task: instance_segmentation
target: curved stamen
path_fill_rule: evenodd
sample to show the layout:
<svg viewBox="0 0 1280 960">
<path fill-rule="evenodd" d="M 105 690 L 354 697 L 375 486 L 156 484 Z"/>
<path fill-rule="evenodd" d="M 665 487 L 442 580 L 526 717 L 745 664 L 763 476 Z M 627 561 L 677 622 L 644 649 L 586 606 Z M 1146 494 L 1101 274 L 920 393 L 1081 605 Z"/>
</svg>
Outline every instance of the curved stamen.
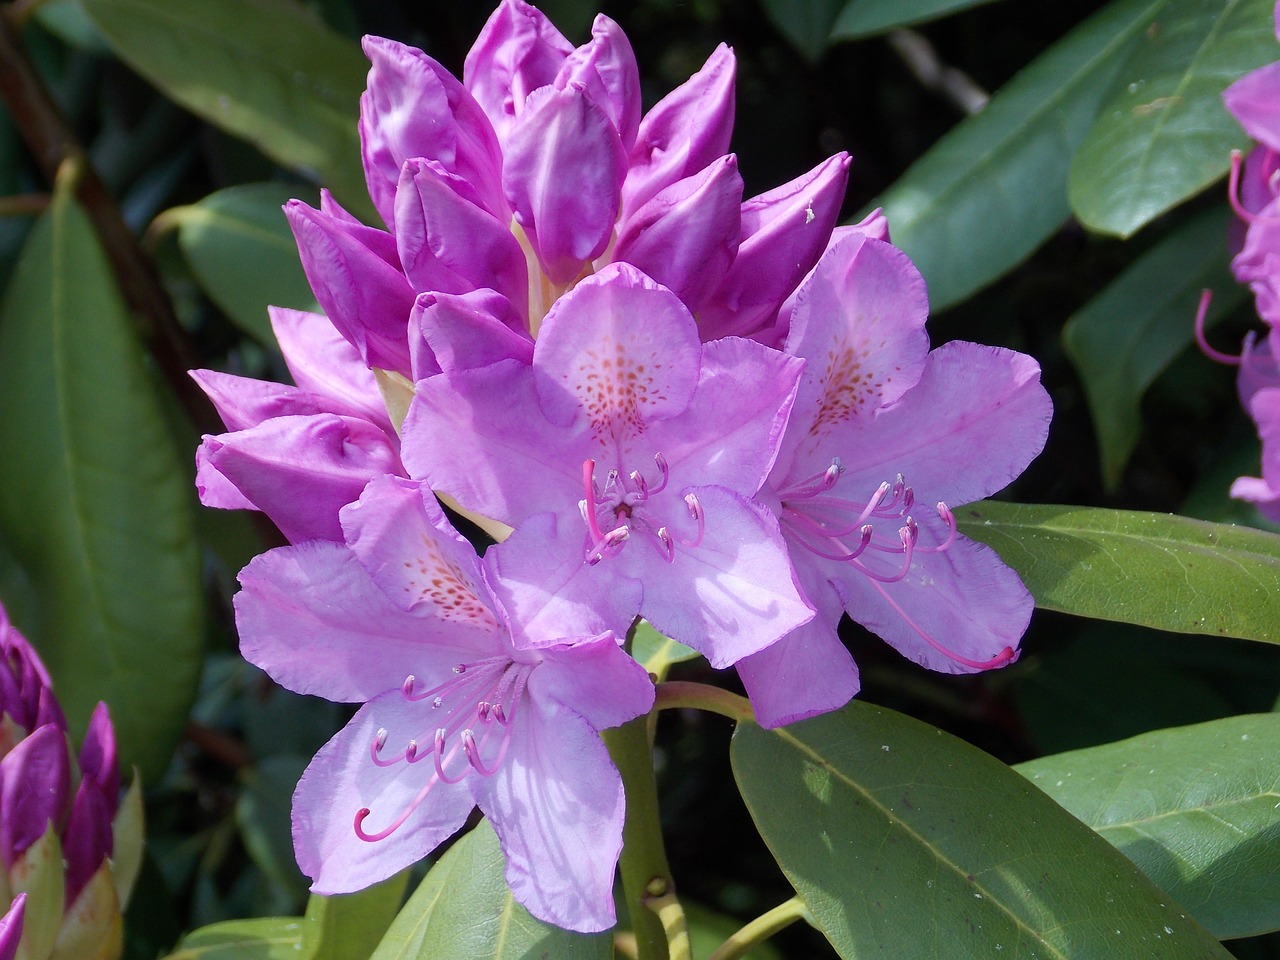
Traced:
<svg viewBox="0 0 1280 960">
<path fill-rule="evenodd" d="M 388 735 L 388 731 L 384 728 L 379 728 L 371 744 L 370 756 L 373 763 L 380 767 L 385 767 L 394 765 L 402 761 L 405 757 L 401 756 L 391 759 L 381 759 L 380 752 L 385 746 Z"/>
<path fill-rule="evenodd" d="M 900 604 L 896 602 L 890 594 L 878 584 L 873 584 L 878 592 L 914 631 L 927 643 L 936 650 L 953 661 L 976 670 L 983 671 L 1000 667 L 1017 660 L 1020 653 L 1007 645 L 992 658 L 984 661 L 974 660 L 947 648 L 933 637 L 909 616 Z"/>
<path fill-rule="evenodd" d="M 583 517 L 594 540 L 598 542 L 604 540 L 604 534 L 600 527 L 596 516 L 595 505 L 601 502 L 595 488 L 594 472 L 596 463 L 591 458 L 583 461 L 583 468 L 582 466 L 584 490 L 586 497 L 583 508 Z"/>
<path fill-rule="evenodd" d="M 497 754 L 491 766 L 486 766 L 481 757 L 481 750 L 489 738 L 488 730 L 479 745 L 475 742 L 474 732 L 468 729 L 461 734 L 462 743 L 470 766 L 482 776 L 489 777 L 494 775 L 500 767 L 505 757 L 511 738 L 510 733 L 504 733 Z"/>
<path fill-rule="evenodd" d="M 810 543 L 805 543 L 805 548 L 821 558 L 839 562 L 855 561 L 868 547 L 873 535 L 873 526 L 868 524 L 861 527 L 861 539 L 859 545 L 850 552 L 839 539 L 819 534 L 821 538 L 841 548 L 843 552 L 837 554 L 829 552 Z"/>
<path fill-rule="evenodd" d="M 948 527 L 948 533 L 946 539 L 939 545 L 927 547 L 917 546 L 918 551 L 926 553 L 942 553 L 949 549 L 954 542 L 958 531 L 956 521 L 953 513 L 945 502 L 939 501 L 936 506 L 938 515 Z"/>
<path fill-rule="evenodd" d="M 887 576 L 871 569 L 864 564 L 858 563 L 859 570 L 873 580 L 882 583 L 892 583 L 900 581 L 906 577 L 910 570 L 916 542 L 918 538 L 918 528 L 912 519 L 908 517 L 908 522 L 899 531 L 899 535 L 902 546 L 903 562 L 897 573 Z"/>
<path fill-rule="evenodd" d="M 1240 150 L 1232 150 L 1231 155 L 1231 165 L 1228 186 L 1228 197 L 1231 208 L 1236 215 L 1250 225 L 1257 223 L 1265 225 L 1280 225 L 1280 217 L 1255 213 L 1246 209 L 1240 199 L 1239 195 L 1241 170 L 1243 165 L 1243 156 Z"/>
<path fill-rule="evenodd" d="M 656 536 L 659 541 L 664 557 L 668 563 L 674 562 L 675 552 L 675 546 L 674 541 L 667 527 L 662 525 L 656 532 Z"/>
<path fill-rule="evenodd" d="M 457 776 L 451 776 L 445 773 L 443 766 L 457 754 L 458 746 L 454 745 L 445 757 L 444 750 L 447 733 L 444 728 L 438 728 L 435 734 L 434 741 L 434 748 L 431 753 L 437 777 L 441 782 L 451 785 L 460 782 L 466 775 L 468 767 L 464 767 Z"/>
<path fill-rule="evenodd" d="M 1225 365 L 1238 366 L 1241 362 L 1242 356 L 1226 354 L 1215 349 L 1208 343 L 1205 333 L 1205 323 L 1207 311 L 1212 300 L 1212 291 L 1206 288 L 1202 291 L 1194 322 L 1194 334 L 1197 345 L 1205 356 L 1214 361 Z"/>
<path fill-rule="evenodd" d="M 648 499 L 651 494 L 646 480 L 642 474 L 638 471 L 632 471 L 629 475 L 630 480 L 635 489 L 637 501 L 642 502 Z"/>
<path fill-rule="evenodd" d="M 587 552 L 583 561 L 589 565 L 594 565 L 600 562 L 608 555 L 615 554 L 630 537 L 630 527 L 622 525 L 600 536 Z"/>
<path fill-rule="evenodd" d="M 649 489 L 649 496 L 658 493 L 665 489 L 668 484 L 669 476 L 670 472 L 668 463 L 664 456 L 660 453 L 656 453 L 653 458 L 659 472 L 661 479 L 657 485 Z"/>
<path fill-rule="evenodd" d="M 697 531 L 693 540 L 682 539 L 678 541 L 683 545 L 691 548 L 699 546 L 703 541 L 705 533 L 705 514 L 696 495 L 691 493 L 685 495 L 684 500 L 691 516 L 697 522 Z"/>
</svg>

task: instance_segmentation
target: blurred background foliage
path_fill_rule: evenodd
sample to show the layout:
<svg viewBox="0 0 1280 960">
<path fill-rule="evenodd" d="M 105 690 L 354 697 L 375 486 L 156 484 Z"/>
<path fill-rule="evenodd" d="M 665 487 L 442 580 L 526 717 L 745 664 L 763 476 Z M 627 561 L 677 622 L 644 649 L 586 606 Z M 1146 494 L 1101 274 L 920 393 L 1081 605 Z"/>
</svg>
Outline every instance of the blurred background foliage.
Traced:
<svg viewBox="0 0 1280 960">
<path fill-rule="evenodd" d="M 102 199 L 137 236 L 172 305 L 172 326 L 112 281 L 120 250 L 99 251 L 83 213 L 66 206 L 32 232 L 53 188 L 48 168 L 23 142 L 12 115 L 0 114 L 0 465 L 0 597 L 48 659 L 76 729 L 100 696 L 109 699 L 127 761 L 141 766 L 147 784 L 149 853 L 128 921 L 128 957 L 149 959 L 171 948 L 183 931 L 226 918 L 301 914 L 307 887 L 292 860 L 289 797 L 306 760 L 345 719 L 344 708 L 284 692 L 238 657 L 230 601 L 239 567 L 280 538 L 257 518 L 197 508 L 191 457 L 201 433 L 221 428 L 180 373 L 186 364 L 284 380 L 264 306 L 315 307 L 279 205 L 293 195 L 316 204 L 318 180 L 367 217 L 354 123 L 365 67 L 356 40 L 370 32 L 418 45 L 456 72 L 488 12 L 487 5 L 415 0 L 21 1 L 8 6 L 29 60 L 103 185 Z M 1232 478 L 1257 471 L 1258 440 L 1236 397 L 1232 372 L 1206 361 L 1192 345 L 1191 324 L 1201 287 L 1216 290 L 1212 338 L 1229 351 L 1256 322 L 1251 301 L 1227 271 L 1226 153 L 1247 143 L 1216 99 L 1230 79 L 1279 56 L 1266 0 L 1002 0 L 632 0 L 553 0 L 540 5 L 573 41 L 582 42 L 598 7 L 623 24 L 639 58 L 647 106 L 684 79 L 724 40 L 739 59 L 736 149 L 749 196 L 792 178 L 839 149 L 854 155 L 844 220 L 884 204 L 895 240 L 917 261 L 932 289 L 934 344 L 958 338 L 1014 347 L 1038 358 L 1056 408 L 1047 450 L 1007 494 L 1011 500 L 1161 511 L 1264 527 L 1255 511 L 1225 497 Z M 1280 650 L 1269 644 L 1199 637 L 1038 610 L 1017 665 L 987 676 L 928 675 L 846 620 L 868 700 L 934 723 L 1010 763 L 1191 722 L 1277 708 Z M 731 787 L 727 721 L 691 712 L 665 716 L 659 731 L 659 774 L 672 863 L 700 930 L 757 914 L 791 894 Z M 791 928 L 758 957 L 831 955 L 821 935 Z M 1280 957 L 1273 935 L 1230 944 L 1241 958 Z M 675 667 L 677 678 L 735 683 L 693 660 Z M 28 388 L 38 378 L 56 379 L 63 398 L 52 404 Z M 1198 141 L 1177 134 L 1196 123 L 1213 131 Z M 55 474 L 23 465 L 61 463 Z"/>
</svg>

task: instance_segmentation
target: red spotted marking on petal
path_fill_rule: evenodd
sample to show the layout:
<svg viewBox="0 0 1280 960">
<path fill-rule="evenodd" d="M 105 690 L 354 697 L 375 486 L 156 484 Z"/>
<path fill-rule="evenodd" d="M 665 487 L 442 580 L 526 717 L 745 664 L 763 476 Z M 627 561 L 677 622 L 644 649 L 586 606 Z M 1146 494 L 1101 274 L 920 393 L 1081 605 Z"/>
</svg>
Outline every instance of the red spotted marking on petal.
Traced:
<svg viewBox="0 0 1280 960">
<path fill-rule="evenodd" d="M 634 436 L 644 433 L 645 407 L 667 399 L 659 377 L 665 364 L 653 358 L 650 350 L 641 351 L 645 362 L 639 362 L 630 355 L 627 345 L 607 337 L 597 348 L 585 350 L 572 375 L 566 374 L 564 379 L 581 402 L 597 438 Z"/>
<path fill-rule="evenodd" d="M 810 435 L 817 436 L 833 426 L 879 407 L 882 403 L 884 385 L 892 382 L 892 375 L 878 376 L 870 368 L 871 346 L 864 341 L 855 345 L 847 339 L 837 338 L 827 352 L 821 400 L 818 412 L 809 428 Z"/>
<path fill-rule="evenodd" d="M 404 589 L 408 594 L 418 593 L 413 602 L 429 602 L 442 620 L 453 622 L 465 622 L 489 628 L 497 628 L 497 622 L 493 614 L 479 597 L 472 582 L 461 569 L 444 554 L 439 543 L 426 535 L 421 538 L 424 550 L 412 559 L 404 561 L 404 566 L 409 572 L 409 578 Z"/>
</svg>

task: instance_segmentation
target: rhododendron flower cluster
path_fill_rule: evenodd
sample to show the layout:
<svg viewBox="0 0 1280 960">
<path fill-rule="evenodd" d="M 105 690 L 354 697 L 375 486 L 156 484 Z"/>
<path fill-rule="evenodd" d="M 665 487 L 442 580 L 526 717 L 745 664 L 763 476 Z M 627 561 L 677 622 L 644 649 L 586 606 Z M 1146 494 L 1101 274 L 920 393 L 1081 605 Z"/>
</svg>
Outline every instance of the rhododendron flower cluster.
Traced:
<svg viewBox="0 0 1280 960">
<path fill-rule="evenodd" d="M 1236 279 L 1252 288 L 1259 317 L 1269 326 L 1261 339 L 1251 333 L 1246 339 L 1239 362 L 1238 391 L 1243 405 L 1255 422 L 1262 445 L 1262 477 L 1240 477 L 1231 487 L 1231 496 L 1251 502 L 1270 519 L 1280 523 L 1280 367 L 1276 366 L 1280 348 L 1277 329 L 1280 324 L 1280 61 L 1247 73 L 1224 91 L 1223 102 L 1257 144 L 1243 161 L 1233 153 L 1229 197 L 1243 228 L 1243 237 L 1231 265 Z M 1280 3 L 1276 5 L 1275 17 L 1277 36 L 1280 40 Z"/>
<path fill-rule="evenodd" d="M 836 630 L 845 611 L 923 666 L 957 673 L 983 670 L 1013 661 L 1033 604 L 1020 581 L 990 550 L 958 533 L 952 508 L 1000 490 L 1043 446 L 1051 409 L 1034 360 L 1014 352 L 956 342 L 929 352 L 925 284 L 908 259 L 889 243 L 883 216 L 836 229 L 849 158 L 838 154 L 790 183 L 746 201 L 729 143 L 733 114 L 734 54 L 722 45 L 687 83 L 643 113 L 635 58 L 619 27 L 602 15 L 577 49 L 523 0 L 505 0 L 483 28 L 459 80 L 422 52 L 385 39 L 365 39 L 372 66 L 360 120 L 365 174 L 384 229 L 359 223 L 325 194 L 318 210 L 294 200 L 286 209 L 323 316 L 274 309 L 271 317 L 296 385 L 272 385 L 202 370 L 195 374 L 229 427 L 198 453 L 200 496 L 210 506 L 264 510 L 291 541 L 244 569 L 236 607 L 244 655 L 291 689 L 364 706 L 311 763 L 294 796 L 294 839 L 299 862 L 323 894 L 359 889 L 430 853 L 479 805 L 500 837 L 513 893 L 535 916 L 582 932 L 608 928 L 624 812 L 621 781 L 597 733 L 650 711 L 654 684 L 624 646 L 639 616 L 721 668 L 737 666 L 762 724 L 772 727 L 842 706 L 858 691 L 858 673 Z M 451 526 L 436 498 L 480 520 L 500 540 L 481 556 Z"/>
<path fill-rule="evenodd" d="M 15 904 L 0 926 L 0 958 L 14 956 L 17 949 L 29 960 L 111 960 L 120 956 L 123 945 L 122 911 L 141 860 L 141 795 L 135 784 L 121 804 L 114 732 L 104 703 L 93 712 L 78 756 L 71 751 L 66 722 L 51 687 L 49 674 L 39 657 L 0 607 L 0 904 Z"/>
</svg>

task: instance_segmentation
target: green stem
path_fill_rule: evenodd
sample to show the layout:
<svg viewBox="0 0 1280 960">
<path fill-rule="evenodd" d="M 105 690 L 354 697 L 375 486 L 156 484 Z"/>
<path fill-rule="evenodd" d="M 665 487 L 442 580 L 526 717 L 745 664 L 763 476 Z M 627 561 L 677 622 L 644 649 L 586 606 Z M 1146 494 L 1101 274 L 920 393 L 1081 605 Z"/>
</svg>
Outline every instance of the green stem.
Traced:
<svg viewBox="0 0 1280 960">
<path fill-rule="evenodd" d="M 749 701 L 743 697 L 713 686 L 700 683 L 684 681 L 668 681 L 658 685 L 655 709 L 694 708 L 720 714 L 736 721 L 754 721 L 754 713 Z"/>
<path fill-rule="evenodd" d="M 804 916 L 805 908 L 799 897 L 793 897 L 747 924 L 731 936 L 709 956 L 707 960 L 737 960 L 753 948 Z"/>
<path fill-rule="evenodd" d="M 662 918 L 649 907 L 651 902 L 670 896 L 674 899 L 674 884 L 666 858 L 659 817 L 656 783 L 645 715 L 619 727 L 603 731 L 602 736 L 621 775 L 625 790 L 626 810 L 620 868 L 624 892 L 635 936 L 637 960 L 672 960 L 664 919 L 669 923 L 673 922 L 673 913 L 665 901 L 660 905 L 667 911 Z"/>
</svg>

